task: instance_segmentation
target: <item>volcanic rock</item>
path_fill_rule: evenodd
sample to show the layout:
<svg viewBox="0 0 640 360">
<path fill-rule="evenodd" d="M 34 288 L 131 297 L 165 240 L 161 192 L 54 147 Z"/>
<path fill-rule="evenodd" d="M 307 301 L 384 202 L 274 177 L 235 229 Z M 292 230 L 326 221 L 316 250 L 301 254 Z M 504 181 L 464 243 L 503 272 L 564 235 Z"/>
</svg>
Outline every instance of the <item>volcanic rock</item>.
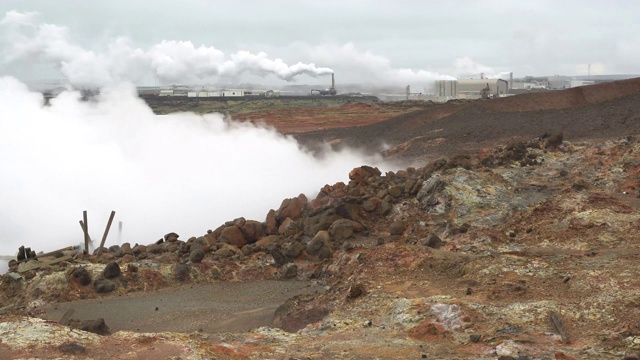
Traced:
<svg viewBox="0 0 640 360">
<path fill-rule="evenodd" d="M 106 265 L 103 271 L 103 277 L 107 279 L 110 279 L 118 277 L 121 273 L 120 265 L 116 262 L 110 262 L 110 263 Z"/>
<path fill-rule="evenodd" d="M 236 251 L 233 250 L 238 248 L 232 246 L 226 245 L 228 246 L 224 246 L 216 251 L 213 255 L 213 259 L 218 260 L 220 260 L 232 257 L 232 256 L 236 255 Z"/>
<path fill-rule="evenodd" d="M 180 282 L 184 282 L 190 278 L 189 272 L 189 266 L 188 266 L 184 264 L 176 264 L 174 268 L 173 273 L 175 279 Z"/>
<path fill-rule="evenodd" d="M 297 276 L 298 272 L 298 266 L 295 264 L 290 264 L 288 265 L 287 265 L 285 270 L 284 277 L 285 279 L 289 279 L 294 278 Z"/>
<path fill-rule="evenodd" d="M 121 252 L 121 254 L 128 254 L 133 255 L 134 252 L 133 251 L 130 245 L 130 243 L 123 243 L 120 248 Z"/>
<path fill-rule="evenodd" d="M 370 212 L 372 212 L 376 210 L 379 205 L 380 205 L 381 201 L 379 198 L 375 197 L 371 197 L 363 202 L 362 207 L 365 211 Z"/>
<path fill-rule="evenodd" d="M 445 243 L 438 236 L 432 233 L 431 232 L 423 242 L 423 245 L 432 248 L 437 249 L 441 247 Z"/>
<path fill-rule="evenodd" d="M 256 242 L 256 245 L 262 248 L 269 248 L 271 245 L 276 243 L 281 237 L 278 235 L 268 235 L 264 237 L 263 237 Z"/>
<path fill-rule="evenodd" d="M 221 242 L 233 245 L 239 248 L 247 244 L 247 242 L 242 232 L 238 226 L 232 225 L 233 226 L 228 226 L 224 229 L 220 235 L 219 239 Z"/>
<path fill-rule="evenodd" d="M 195 250 L 201 250 L 204 252 L 208 251 L 211 247 L 209 242 L 205 236 L 201 236 L 196 238 L 191 242 L 190 247 L 190 252 L 192 252 Z"/>
<path fill-rule="evenodd" d="M 99 278 L 101 279 L 96 279 L 94 282 L 94 287 L 97 293 L 107 293 L 113 291 L 115 288 L 115 284 L 109 280 L 107 279 Z"/>
<path fill-rule="evenodd" d="M 352 299 L 354 299 L 362 296 L 366 294 L 366 291 L 364 285 L 360 283 L 352 284 L 347 295 L 347 298 Z"/>
<path fill-rule="evenodd" d="M 289 262 L 288 261 L 288 260 L 281 250 L 277 248 L 274 248 L 269 252 L 273 258 L 275 263 L 279 266 L 281 266 Z"/>
<path fill-rule="evenodd" d="M 203 260 L 205 256 L 205 252 L 201 249 L 196 249 L 191 251 L 189 259 L 192 263 L 199 263 Z"/>
<path fill-rule="evenodd" d="M 256 241 L 264 236 L 264 231 L 262 223 L 254 220 L 247 220 L 243 226 L 241 227 L 241 231 L 247 243 L 251 244 L 256 242 Z"/>
<path fill-rule="evenodd" d="M 390 194 L 393 198 L 397 198 L 401 196 L 403 192 L 403 188 L 405 187 L 397 186 L 397 185 L 389 188 L 388 190 L 389 196 Z"/>
<path fill-rule="evenodd" d="M 83 346 L 75 342 L 68 342 L 58 346 L 57 349 L 61 352 L 66 355 L 78 355 L 85 354 L 87 349 Z"/>
<path fill-rule="evenodd" d="M 233 225 L 238 226 L 236 227 L 242 228 L 246 222 L 246 219 L 244 217 L 240 217 L 233 220 Z"/>
<path fill-rule="evenodd" d="M 306 204 L 306 199 L 303 195 L 295 198 L 284 199 L 279 208 L 275 213 L 275 218 L 280 225 L 286 218 L 291 218 L 292 220 L 296 220 L 300 218 L 303 209 Z"/>
<path fill-rule="evenodd" d="M 72 278 L 80 284 L 80 285 L 85 286 L 91 283 L 92 279 L 90 272 L 84 267 L 79 267 L 74 269 L 71 273 Z"/>
<path fill-rule="evenodd" d="M 290 225 L 294 223 L 294 222 L 291 218 L 287 217 L 282 222 L 279 228 L 278 227 L 278 232 L 280 235 L 284 235 L 287 231 L 288 230 Z"/>
<path fill-rule="evenodd" d="M 278 227 L 276 217 L 276 211 L 272 209 L 267 213 L 267 214 L 265 222 L 266 230 L 267 234 L 273 235 L 277 235 L 278 233 Z"/>
<path fill-rule="evenodd" d="M 168 242 L 174 242 L 178 240 L 179 236 L 179 235 L 174 232 L 170 232 L 164 236 L 164 240 Z"/>
<path fill-rule="evenodd" d="M 390 212 L 392 208 L 390 203 L 386 200 L 383 200 L 380 204 L 377 209 L 378 214 L 385 216 L 386 215 Z"/>
<path fill-rule="evenodd" d="M 121 247 L 118 245 L 113 245 L 108 248 L 108 250 L 109 252 L 114 254 L 119 255 L 121 254 Z"/>
<path fill-rule="evenodd" d="M 331 225 L 329 229 L 329 233 L 337 240 L 344 240 L 352 237 L 353 233 L 362 231 L 364 229 L 362 225 L 358 222 L 346 219 L 339 219 L 334 221 Z"/>
<path fill-rule="evenodd" d="M 110 329 L 106 324 L 103 318 L 99 318 L 95 320 L 86 320 L 84 321 L 72 319 L 68 321 L 68 326 L 73 329 L 76 329 L 93 333 L 100 335 L 110 335 Z"/>
<path fill-rule="evenodd" d="M 404 232 L 405 228 L 405 226 L 403 222 L 397 221 L 395 221 L 391 223 L 389 227 L 389 233 L 392 235 L 400 235 Z"/>
<path fill-rule="evenodd" d="M 307 253 L 313 256 L 318 255 L 323 247 L 329 247 L 330 239 L 331 241 L 331 236 L 329 232 L 321 229 L 307 245 L 306 249 Z"/>
<path fill-rule="evenodd" d="M 313 236 L 322 230 L 328 230 L 333 222 L 341 218 L 340 216 L 336 214 L 336 210 L 332 207 L 324 208 L 324 209 L 318 213 L 305 219 L 304 226 L 305 234 L 309 236 Z"/>
</svg>

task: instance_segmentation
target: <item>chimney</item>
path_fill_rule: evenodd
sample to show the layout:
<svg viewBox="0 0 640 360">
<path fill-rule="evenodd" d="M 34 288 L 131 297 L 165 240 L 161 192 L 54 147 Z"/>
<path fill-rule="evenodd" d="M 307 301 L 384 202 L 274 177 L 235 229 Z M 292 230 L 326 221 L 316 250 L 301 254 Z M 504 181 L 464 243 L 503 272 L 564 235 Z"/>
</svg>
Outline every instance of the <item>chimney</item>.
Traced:
<svg viewBox="0 0 640 360">
<path fill-rule="evenodd" d="M 332 89 L 335 88 L 335 84 L 334 73 L 332 73 L 332 83 L 331 87 Z"/>
<path fill-rule="evenodd" d="M 509 83 L 509 90 L 512 90 L 513 88 L 513 72 L 510 72 Z"/>
</svg>

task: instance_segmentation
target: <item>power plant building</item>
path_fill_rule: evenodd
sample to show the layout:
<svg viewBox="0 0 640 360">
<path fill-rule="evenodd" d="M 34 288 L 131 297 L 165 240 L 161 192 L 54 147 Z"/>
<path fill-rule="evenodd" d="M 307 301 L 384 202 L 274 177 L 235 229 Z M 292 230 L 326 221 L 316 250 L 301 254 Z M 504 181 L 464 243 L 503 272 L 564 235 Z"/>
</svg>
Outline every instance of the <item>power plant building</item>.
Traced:
<svg viewBox="0 0 640 360">
<path fill-rule="evenodd" d="M 435 86 L 436 96 L 443 99 L 453 99 L 457 97 L 458 91 L 458 80 L 435 80 Z"/>
<path fill-rule="evenodd" d="M 497 97 L 508 94 L 509 88 L 508 81 L 500 79 L 464 79 L 462 80 L 458 80 L 457 89 L 459 98 L 476 99 L 482 97 L 482 93 L 484 89 L 489 88 L 489 95 Z"/>
</svg>

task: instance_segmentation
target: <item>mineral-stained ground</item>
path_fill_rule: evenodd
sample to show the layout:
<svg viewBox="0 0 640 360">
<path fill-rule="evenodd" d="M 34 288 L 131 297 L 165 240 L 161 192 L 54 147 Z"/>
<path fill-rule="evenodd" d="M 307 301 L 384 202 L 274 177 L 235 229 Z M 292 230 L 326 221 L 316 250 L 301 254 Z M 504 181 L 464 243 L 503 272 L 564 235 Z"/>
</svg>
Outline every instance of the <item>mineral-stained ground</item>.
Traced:
<svg viewBox="0 0 640 360">
<path fill-rule="evenodd" d="M 640 141 L 636 138 L 640 124 L 640 81 L 635 79 L 561 91 L 488 100 L 415 105 L 401 115 L 386 119 L 358 120 L 359 127 L 346 127 L 338 118 L 323 121 L 323 131 L 297 133 L 298 140 L 311 148 L 315 142 L 324 141 L 375 150 L 384 143 L 383 155 L 406 166 L 387 174 L 368 166 L 356 167 L 349 175 L 350 182 L 325 185 L 314 200 L 294 193 L 261 219 L 234 219 L 197 237 L 183 240 L 176 234 L 167 234 L 161 243 L 114 246 L 98 256 L 61 253 L 21 264 L 0 278 L 0 358 L 200 359 L 636 359 L 640 349 Z M 84 321 L 72 312 L 53 316 L 54 310 L 71 309 L 78 300 L 123 303 L 120 315 L 177 330 L 181 324 L 184 332 L 121 330 L 97 309 L 93 321 Z M 275 308 L 265 324 L 247 331 L 225 331 L 224 322 L 243 312 L 251 320 L 251 308 L 215 307 L 204 296 L 200 307 L 190 291 L 214 284 L 228 284 L 210 298 L 228 297 L 229 304 L 256 302 L 255 310 Z M 127 316 L 126 299 L 158 296 L 170 290 L 174 294 L 167 311 L 154 300 Z M 189 328 L 185 322 L 209 320 L 223 325 L 216 328 Z M 233 283 L 256 283 L 250 291 L 232 290 Z M 287 290 L 294 296 L 276 306 L 272 304 Z M 365 109 L 386 104 L 350 105 L 348 110 Z M 319 118 L 336 108 L 316 108 Z M 265 114 L 266 124 L 278 109 Z M 259 110 L 246 119 L 260 118 Z"/>
</svg>

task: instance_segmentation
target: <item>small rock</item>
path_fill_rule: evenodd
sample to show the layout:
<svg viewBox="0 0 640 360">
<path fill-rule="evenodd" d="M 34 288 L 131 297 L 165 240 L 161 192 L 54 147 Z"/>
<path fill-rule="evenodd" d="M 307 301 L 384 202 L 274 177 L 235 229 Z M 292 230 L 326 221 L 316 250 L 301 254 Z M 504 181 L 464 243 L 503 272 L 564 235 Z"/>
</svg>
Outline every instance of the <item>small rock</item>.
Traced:
<svg viewBox="0 0 640 360">
<path fill-rule="evenodd" d="M 103 318 L 99 318 L 95 320 L 87 320 L 83 321 L 77 320 L 69 320 L 68 324 L 70 328 L 89 332 L 94 333 L 100 335 L 110 335 L 110 330 L 106 324 Z"/>
<path fill-rule="evenodd" d="M 270 251 L 270 253 L 274 260 L 277 265 L 280 266 L 287 264 L 289 261 L 279 248 L 275 248 Z"/>
<path fill-rule="evenodd" d="M 444 243 L 438 236 L 432 233 L 427 236 L 428 237 L 424 240 L 423 245 L 425 246 L 436 249 L 440 248 Z"/>
<path fill-rule="evenodd" d="M 108 252 L 118 255 L 121 253 L 121 247 L 118 245 L 113 245 L 108 248 Z"/>
<path fill-rule="evenodd" d="M 168 242 L 174 242 L 178 240 L 179 236 L 179 235 L 174 232 L 170 232 L 164 236 L 164 240 Z"/>
<path fill-rule="evenodd" d="M 80 285 L 85 286 L 91 283 L 92 279 L 91 275 L 87 269 L 83 267 L 79 267 L 75 269 L 74 269 L 71 274 L 73 279 L 75 279 Z"/>
<path fill-rule="evenodd" d="M 96 279 L 94 282 L 94 287 L 97 293 L 107 293 L 113 291 L 115 288 L 115 284 L 109 280 L 108 279 L 104 279 L 100 278 L 102 279 Z"/>
<path fill-rule="evenodd" d="M 58 350 L 64 354 L 69 355 L 77 355 L 86 353 L 86 348 L 83 346 L 74 342 L 69 342 L 71 343 L 64 343 L 58 346 Z"/>
<path fill-rule="evenodd" d="M 318 254 L 322 248 L 326 246 L 329 242 L 331 237 L 328 231 L 324 230 L 320 230 L 314 237 L 307 245 L 306 252 L 313 256 Z"/>
<path fill-rule="evenodd" d="M 397 198 L 401 196 L 403 191 L 403 187 L 399 186 L 393 186 L 388 189 L 389 196 L 390 194 L 393 198 Z"/>
<path fill-rule="evenodd" d="M 191 251 L 189 259 L 192 263 L 199 263 L 204 259 L 205 255 L 205 254 L 204 250 L 200 249 L 196 249 L 192 251 Z"/>
<path fill-rule="evenodd" d="M 391 210 L 392 209 L 391 205 L 388 201 L 384 200 L 380 203 L 380 204 L 378 208 L 378 213 L 383 216 L 388 214 Z"/>
<path fill-rule="evenodd" d="M 473 334 L 469 336 L 469 338 L 470 342 L 474 343 L 478 343 L 481 339 L 481 335 L 477 334 Z"/>
<path fill-rule="evenodd" d="M 284 274 L 284 278 L 288 279 L 296 277 L 298 272 L 298 268 L 296 264 L 291 264 L 287 266 Z"/>
<path fill-rule="evenodd" d="M 174 278 L 178 281 L 185 281 L 189 279 L 189 268 L 187 265 L 183 264 L 176 264 L 176 265 L 173 272 L 174 276 Z"/>
<path fill-rule="evenodd" d="M 136 265 L 132 264 L 127 264 L 127 272 L 135 273 L 138 272 L 138 267 Z"/>
<path fill-rule="evenodd" d="M 392 235 L 400 235 L 404 232 L 405 228 L 404 223 L 398 221 L 394 221 L 389 227 L 389 233 Z"/>
<path fill-rule="evenodd" d="M 103 274 L 104 278 L 109 279 L 115 278 L 119 276 L 121 274 L 121 270 L 119 264 L 116 262 L 110 262 L 110 263 L 106 265 L 103 271 Z"/>
<path fill-rule="evenodd" d="M 347 298 L 352 299 L 354 299 L 362 296 L 366 294 L 366 291 L 364 285 L 360 283 L 356 283 L 351 286 L 348 293 Z"/>
</svg>

